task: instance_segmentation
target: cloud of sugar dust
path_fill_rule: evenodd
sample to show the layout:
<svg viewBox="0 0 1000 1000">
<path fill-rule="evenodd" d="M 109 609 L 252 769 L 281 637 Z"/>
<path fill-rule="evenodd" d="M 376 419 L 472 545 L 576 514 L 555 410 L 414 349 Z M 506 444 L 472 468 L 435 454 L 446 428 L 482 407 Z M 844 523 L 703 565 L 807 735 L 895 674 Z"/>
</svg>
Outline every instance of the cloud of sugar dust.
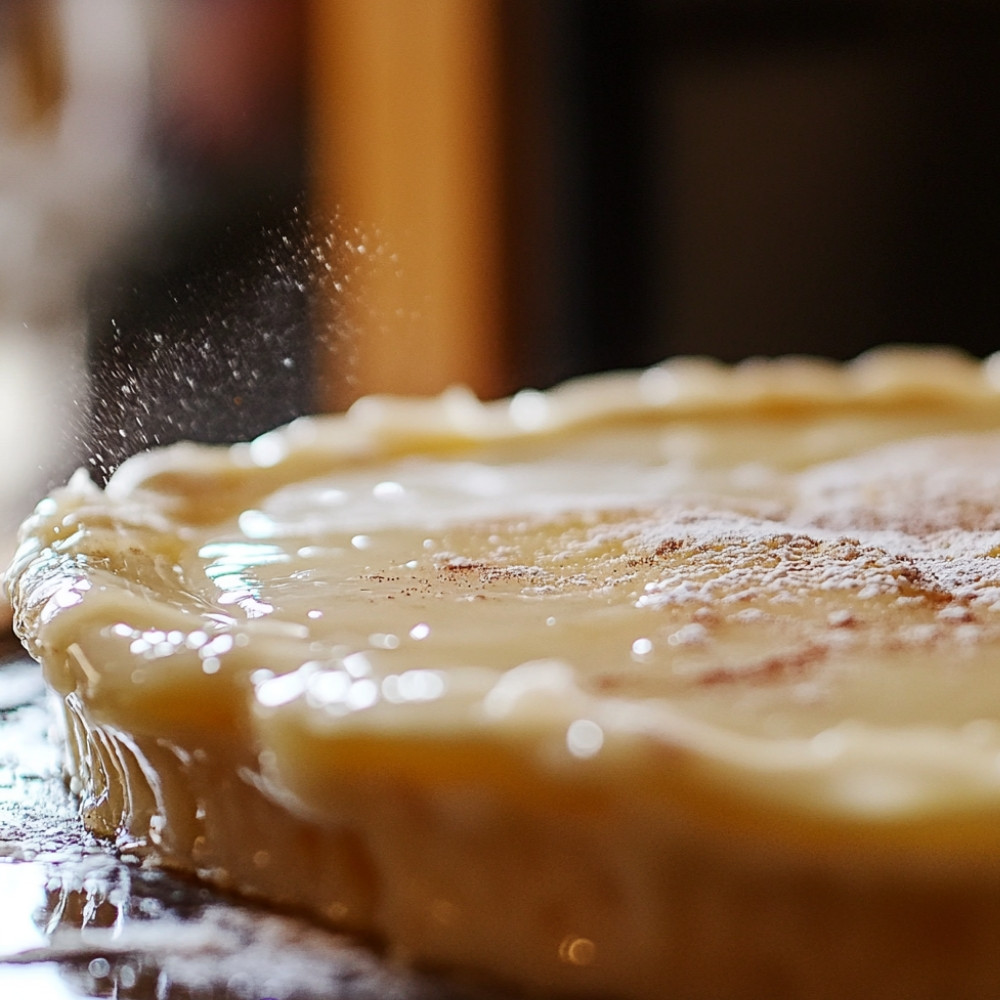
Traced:
<svg viewBox="0 0 1000 1000">
<path fill-rule="evenodd" d="M 351 338 L 341 304 L 359 293 L 364 269 L 377 257 L 367 249 L 376 243 L 335 219 L 321 227 L 298 205 L 270 210 L 258 206 L 244 215 L 228 212 L 223 218 L 201 217 L 196 224 L 159 234 L 142 250 L 103 274 L 93 285 L 88 364 L 90 375 L 89 409 L 84 436 L 86 460 L 95 479 L 103 482 L 123 459 L 136 452 L 184 439 L 210 443 L 241 441 L 321 408 L 329 378 L 351 379 Z"/>
</svg>

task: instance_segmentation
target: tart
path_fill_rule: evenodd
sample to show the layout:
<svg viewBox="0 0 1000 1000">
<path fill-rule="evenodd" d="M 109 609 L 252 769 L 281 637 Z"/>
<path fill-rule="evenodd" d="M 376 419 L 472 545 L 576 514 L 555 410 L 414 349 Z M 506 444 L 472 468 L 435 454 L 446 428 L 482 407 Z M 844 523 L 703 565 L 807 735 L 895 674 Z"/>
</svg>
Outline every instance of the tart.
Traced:
<svg viewBox="0 0 1000 1000">
<path fill-rule="evenodd" d="M 640 373 L 606 374 L 486 404 L 457 389 L 432 400 L 365 398 L 344 415 L 308 418 L 232 448 L 182 444 L 130 458 L 101 490 L 82 472 L 37 506 L 6 578 L 19 635 L 42 666 L 65 719 L 67 766 L 86 827 L 130 853 L 380 942 L 401 959 L 541 995 L 656 1000 L 691 998 L 994 997 L 1000 979 L 1000 414 L 998 366 L 945 351 L 884 349 L 843 365 L 799 358 L 730 366 L 682 358 Z"/>
</svg>

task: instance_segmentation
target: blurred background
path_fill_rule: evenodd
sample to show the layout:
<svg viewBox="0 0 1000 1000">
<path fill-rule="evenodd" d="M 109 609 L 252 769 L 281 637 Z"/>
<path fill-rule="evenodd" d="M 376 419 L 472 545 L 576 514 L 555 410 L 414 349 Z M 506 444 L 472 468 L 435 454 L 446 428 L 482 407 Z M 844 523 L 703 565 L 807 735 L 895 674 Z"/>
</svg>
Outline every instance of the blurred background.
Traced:
<svg viewBox="0 0 1000 1000">
<path fill-rule="evenodd" d="M 728 359 L 792 352 L 845 358 L 884 341 L 955 343 L 980 356 L 994 350 L 1000 288 L 1000 7 L 984 0 L 169 0 L 6 0 L 0 6 L 0 429 L 0 526 L 15 523 L 48 485 L 82 463 L 100 480 L 132 451 L 184 437 L 223 442 L 257 433 L 302 413 L 342 408 L 363 391 L 433 392 L 460 380 L 487 397 L 602 369 L 645 365 L 681 352 Z"/>
</svg>

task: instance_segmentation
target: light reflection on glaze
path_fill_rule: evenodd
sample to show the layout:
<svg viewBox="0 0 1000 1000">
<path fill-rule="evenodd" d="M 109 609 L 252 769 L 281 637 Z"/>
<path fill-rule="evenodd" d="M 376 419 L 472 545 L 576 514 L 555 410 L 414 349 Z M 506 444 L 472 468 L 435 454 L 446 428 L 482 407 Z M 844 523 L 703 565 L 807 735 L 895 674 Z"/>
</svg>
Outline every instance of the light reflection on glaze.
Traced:
<svg viewBox="0 0 1000 1000">
<path fill-rule="evenodd" d="M 566 739 L 567 747 L 573 756 L 584 759 L 592 757 L 600 751 L 604 741 L 604 732 L 599 724 L 590 719 L 577 719 L 572 722 L 567 730 Z"/>
<path fill-rule="evenodd" d="M 248 618 L 258 618 L 272 613 L 275 606 L 262 598 L 260 581 L 255 571 L 260 567 L 291 562 L 291 555 L 276 545 L 239 541 L 224 541 L 203 545 L 198 552 L 199 558 L 207 561 L 203 573 L 221 590 L 218 600 L 221 605 L 238 605 Z M 241 530 L 247 531 L 243 523 L 247 513 L 257 515 L 253 520 L 250 537 L 270 537 L 270 533 L 259 534 L 261 522 L 274 526 L 268 517 L 257 510 L 243 513 L 239 518 Z"/>
</svg>

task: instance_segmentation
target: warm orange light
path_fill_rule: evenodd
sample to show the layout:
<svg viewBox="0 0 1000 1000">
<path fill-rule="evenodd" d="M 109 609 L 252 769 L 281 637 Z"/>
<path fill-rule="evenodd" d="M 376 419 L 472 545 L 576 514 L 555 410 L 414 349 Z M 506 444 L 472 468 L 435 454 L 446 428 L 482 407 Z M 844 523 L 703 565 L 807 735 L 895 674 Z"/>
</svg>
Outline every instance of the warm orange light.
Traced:
<svg viewBox="0 0 1000 1000">
<path fill-rule="evenodd" d="M 354 385 L 336 378 L 335 406 L 366 392 L 432 393 L 458 381 L 489 397 L 506 390 L 501 349 L 498 94 L 499 87 L 494 0 L 343 0 L 315 4 L 315 59 L 317 200 L 321 215 L 337 213 L 343 227 L 337 239 L 354 240 L 351 260 L 356 267 L 350 292 L 339 305 L 354 336 L 349 363 Z M 344 374 L 348 367 L 342 355 L 334 360 Z"/>
</svg>

